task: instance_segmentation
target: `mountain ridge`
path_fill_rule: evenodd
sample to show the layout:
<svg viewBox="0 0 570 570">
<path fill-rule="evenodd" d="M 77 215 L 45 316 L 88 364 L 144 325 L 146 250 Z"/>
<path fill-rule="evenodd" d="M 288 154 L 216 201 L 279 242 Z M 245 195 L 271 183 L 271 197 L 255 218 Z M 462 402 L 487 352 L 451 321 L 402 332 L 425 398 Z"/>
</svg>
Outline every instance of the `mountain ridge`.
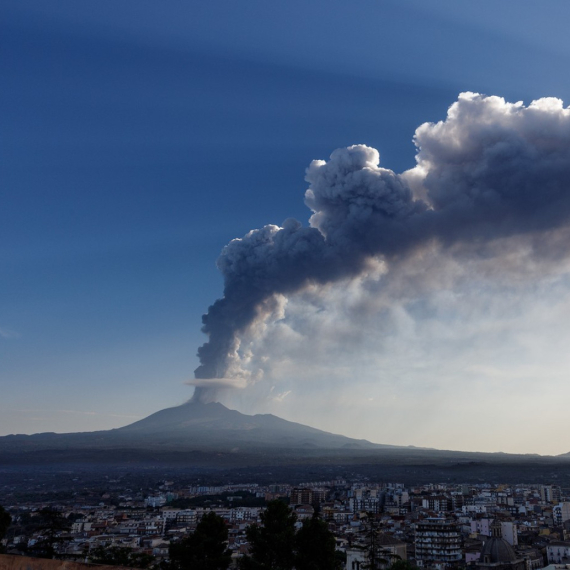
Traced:
<svg viewBox="0 0 570 570">
<path fill-rule="evenodd" d="M 335 434 L 309 426 L 281 418 L 272 414 L 259 414 L 249 415 L 230 409 L 218 402 L 204 404 L 190 401 L 181 405 L 159 411 L 141 420 L 115 430 L 121 433 L 145 433 L 151 435 L 164 434 L 179 435 L 203 435 L 204 430 L 211 429 L 210 437 L 220 434 L 217 439 L 238 440 L 243 443 L 254 441 L 259 445 L 278 446 L 304 446 L 311 444 L 317 447 L 330 448 L 342 447 L 350 445 L 366 448 L 393 447 L 382 444 L 373 443 L 367 440 L 350 438 L 340 434 Z"/>
<path fill-rule="evenodd" d="M 97 466 L 159 467 L 169 466 L 203 469 L 259 468 L 272 465 L 298 469 L 319 465 L 324 469 L 352 465 L 385 472 L 395 468 L 410 469 L 416 474 L 435 469 L 446 469 L 453 478 L 462 472 L 472 477 L 476 471 L 487 476 L 500 471 L 515 476 L 522 469 L 532 475 L 539 472 L 545 475 L 568 464 L 570 454 L 550 456 L 454 451 L 415 447 L 380 444 L 349 438 L 283 419 L 271 414 L 248 415 L 227 408 L 219 403 L 202 404 L 190 401 L 180 405 L 164 409 L 123 427 L 102 431 L 59 434 L 50 432 L 30 435 L 12 435 L 0 437 L 0 468 L 25 467 Z"/>
<path fill-rule="evenodd" d="M 30 448 L 51 445 L 55 449 L 75 444 L 84 447 L 113 447 L 149 445 L 177 448 L 236 450 L 234 448 L 294 448 L 313 447 L 325 449 L 352 447 L 363 449 L 373 449 L 395 447 L 347 437 L 283 419 L 271 414 L 248 415 L 228 408 L 218 402 L 205 404 L 190 401 L 183 404 L 158 411 L 140 420 L 119 428 L 89 432 L 56 433 L 46 432 L 29 435 L 16 434 L 0 437 L 0 451 L 23 443 Z"/>
</svg>

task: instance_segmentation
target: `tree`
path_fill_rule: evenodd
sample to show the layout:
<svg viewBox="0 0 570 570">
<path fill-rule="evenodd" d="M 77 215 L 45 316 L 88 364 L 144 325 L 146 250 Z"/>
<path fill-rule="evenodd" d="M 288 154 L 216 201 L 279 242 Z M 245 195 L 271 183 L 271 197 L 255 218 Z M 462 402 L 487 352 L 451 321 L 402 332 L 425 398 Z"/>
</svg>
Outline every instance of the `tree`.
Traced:
<svg viewBox="0 0 570 570">
<path fill-rule="evenodd" d="M 231 551 L 227 548 L 228 532 L 224 519 L 211 511 L 203 516 L 194 533 L 178 543 L 171 544 L 169 554 L 172 570 L 226 570 L 231 562 Z"/>
<path fill-rule="evenodd" d="M 39 541 L 29 549 L 29 553 L 35 556 L 43 558 L 54 558 L 55 554 L 54 544 L 62 540 L 60 536 L 63 532 L 68 531 L 71 527 L 70 523 L 59 511 L 48 508 L 41 509 L 37 515 L 38 521 L 36 529 L 41 532 L 43 536 L 43 540 Z"/>
<path fill-rule="evenodd" d="M 389 568 L 389 570 L 418 570 L 416 566 L 405 560 L 396 560 Z"/>
<path fill-rule="evenodd" d="M 275 500 L 268 503 L 267 508 L 260 516 L 263 525 L 250 525 L 245 532 L 250 545 L 250 556 L 245 556 L 240 560 L 240 567 L 244 570 L 291 570 L 295 563 L 295 530 L 296 516 L 285 503 L 279 500 Z"/>
<path fill-rule="evenodd" d="M 0 542 L 3 539 L 11 523 L 11 518 L 9 514 L 5 510 L 1 505 L 0 507 Z M 0 543 L 0 553 L 4 552 L 3 551 L 3 547 Z"/>
<path fill-rule="evenodd" d="M 134 552 L 131 548 L 114 546 L 110 547 L 98 546 L 89 555 L 89 562 L 96 564 L 102 564 L 109 565 L 130 567 L 142 569 L 146 569 L 155 561 L 155 557 L 148 554 Z"/>
<path fill-rule="evenodd" d="M 381 532 L 377 527 L 375 514 L 367 511 L 365 519 L 368 529 L 365 534 L 366 540 L 366 544 L 364 548 L 367 554 L 367 562 L 361 567 L 366 570 L 377 570 L 392 567 L 391 564 L 400 559 L 400 557 L 381 545 L 379 540 Z M 398 570 L 410 570 L 405 568 L 395 569 Z"/>
<path fill-rule="evenodd" d="M 302 527 L 298 532 L 296 536 L 296 555 L 295 570 L 338 570 L 342 567 L 339 559 L 336 554 L 336 543 L 333 533 L 329 531 L 327 523 L 315 517 L 304 521 Z"/>
</svg>

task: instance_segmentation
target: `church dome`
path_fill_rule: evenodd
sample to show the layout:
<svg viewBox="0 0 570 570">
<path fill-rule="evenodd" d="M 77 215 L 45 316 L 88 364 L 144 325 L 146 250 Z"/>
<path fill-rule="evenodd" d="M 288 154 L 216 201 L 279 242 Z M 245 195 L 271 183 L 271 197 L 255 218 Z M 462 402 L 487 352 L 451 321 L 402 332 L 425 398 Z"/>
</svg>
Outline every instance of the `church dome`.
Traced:
<svg viewBox="0 0 570 570">
<path fill-rule="evenodd" d="M 496 564 L 512 562 L 518 559 L 511 545 L 505 540 L 499 537 L 493 537 L 486 541 L 481 551 L 479 562 L 481 564 Z"/>
</svg>

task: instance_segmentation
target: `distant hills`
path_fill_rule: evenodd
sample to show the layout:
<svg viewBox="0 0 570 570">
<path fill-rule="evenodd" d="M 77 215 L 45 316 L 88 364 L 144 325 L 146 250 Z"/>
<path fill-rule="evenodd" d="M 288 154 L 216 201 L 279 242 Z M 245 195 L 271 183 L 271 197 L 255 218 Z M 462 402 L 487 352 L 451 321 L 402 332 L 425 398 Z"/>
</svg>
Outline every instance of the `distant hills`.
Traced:
<svg viewBox="0 0 570 570">
<path fill-rule="evenodd" d="M 297 469 L 309 466 L 363 466 L 376 475 L 382 471 L 400 477 L 407 473 L 417 477 L 466 478 L 496 476 L 506 480 L 527 473 L 528 477 L 541 480 L 546 477 L 570 477 L 570 453 L 555 457 L 493 453 L 460 452 L 377 444 L 330 433 L 268 414 L 246 415 L 217 403 L 204 404 L 189 402 L 179 406 L 162 410 L 122 428 L 104 431 L 60 434 L 11 435 L 0 437 L 0 469 L 26 466 L 85 465 L 160 466 L 193 467 L 203 469 L 251 468 L 271 465 Z"/>
</svg>

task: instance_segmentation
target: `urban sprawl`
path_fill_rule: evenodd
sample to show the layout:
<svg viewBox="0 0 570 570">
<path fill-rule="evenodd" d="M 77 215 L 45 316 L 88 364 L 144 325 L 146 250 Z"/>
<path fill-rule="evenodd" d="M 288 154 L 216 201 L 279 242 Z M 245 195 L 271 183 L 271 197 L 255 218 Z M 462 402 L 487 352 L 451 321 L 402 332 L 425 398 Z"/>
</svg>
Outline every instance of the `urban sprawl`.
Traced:
<svg viewBox="0 0 570 570">
<path fill-rule="evenodd" d="M 10 514 L 12 522 L 2 543 L 7 554 L 25 554 L 35 544 L 45 539 L 46 530 L 32 523 L 42 510 L 49 509 L 67 521 L 53 541 L 57 557 L 82 562 L 90 560 L 90 553 L 102 548 L 130 548 L 132 552 L 153 557 L 157 563 L 168 558 L 170 545 L 191 534 L 205 514 L 213 511 L 225 520 L 229 534 L 229 545 L 235 563 L 248 552 L 247 525 L 258 524 L 265 505 L 275 499 L 286 501 L 295 513 L 299 527 L 305 519 L 317 516 L 326 521 L 336 540 L 336 549 L 342 553 L 348 570 L 356 570 L 366 567 L 367 547 L 371 533 L 375 533 L 375 543 L 384 554 L 386 568 L 395 560 L 407 561 L 413 566 L 440 570 L 466 567 L 500 570 L 570 569 L 570 490 L 554 485 L 433 484 L 407 487 L 403 484 L 339 480 L 261 486 L 255 483 L 230 485 L 179 486 L 173 481 L 164 480 L 147 489 L 125 488 L 120 492 L 115 491 L 74 493 L 68 498 L 17 500 L 4 490 L 4 508 Z"/>
</svg>

